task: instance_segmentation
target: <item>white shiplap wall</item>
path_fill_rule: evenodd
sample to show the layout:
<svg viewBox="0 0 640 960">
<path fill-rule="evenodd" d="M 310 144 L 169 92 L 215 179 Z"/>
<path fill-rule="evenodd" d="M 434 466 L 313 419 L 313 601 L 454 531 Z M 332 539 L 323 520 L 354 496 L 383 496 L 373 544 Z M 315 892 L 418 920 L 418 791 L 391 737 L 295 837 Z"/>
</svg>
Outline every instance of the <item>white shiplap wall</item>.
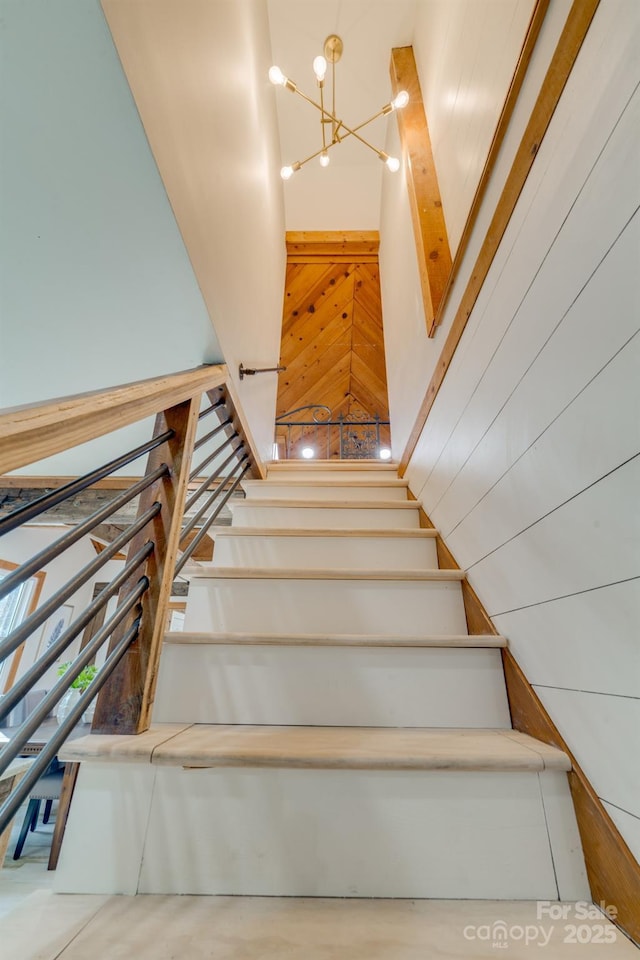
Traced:
<svg viewBox="0 0 640 960">
<path fill-rule="evenodd" d="M 632 0 L 602 1 L 410 464 L 407 477 L 499 628 L 509 638 L 512 651 L 636 856 L 640 856 L 640 772 L 635 761 L 640 732 L 640 517 L 637 492 L 640 488 L 640 321 L 638 276 L 640 183 L 640 7 Z"/>
<path fill-rule="evenodd" d="M 381 213 L 380 273 L 383 304 L 388 387 L 394 456 L 400 459 L 445 340 L 456 315 L 459 294 L 469 280 L 484 237 L 490 225 L 492 216 L 571 7 L 571 0 L 553 0 L 548 9 L 512 116 L 492 173 L 478 217 L 459 267 L 453 294 L 445 305 L 443 318 L 434 339 L 427 338 L 412 223 L 403 171 L 396 177 L 383 177 Z M 479 97 L 490 85 L 495 100 L 492 126 L 484 114 L 484 140 L 492 135 L 506 92 L 490 84 L 491 65 L 498 55 L 498 49 L 490 45 L 485 52 L 486 76 L 475 64 L 474 75 Z M 456 49 L 448 44 L 446 28 L 450 11 L 444 7 L 443 17 L 430 20 L 431 39 L 451 62 L 440 67 L 438 77 L 455 76 L 461 65 Z M 420 36 L 415 36 L 414 43 L 424 95 L 427 89 L 428 64 L 424 66 Z M 390 124 L 385 149 L 392 155 L 400 152 L 397 125 Z M 464 190 L 461 181 L 449 197 L 443 196 L 445 210 L 454 202 L 459 213 Z M 437 165 L 440 146 L 437 142 L 437 123 L 429 117 Z M 435 88 L 428 96 L 446 98 L 446 89 Z M 493 1 L 474 1 L 474 18 L 478 15 L 477 10 Z M 458 213 L 446 212 L 447 221 Z M 424 30 L 424 11 L 419 22 Z M 515 62 L 518 50 L 511 48 Z M 470 205 L 472 190 L 465 201 Z M 438 168 L 439 178 L 445 174 Z"/>
<path fill-rule="evenodd" d="M 535 4 L 534 0 L 423 0 L 417 4 L 413 46 L 433 149 L 451 252 L 455 253 L 481 176 L 505 97 L 509 88 Z"/>
</svg>

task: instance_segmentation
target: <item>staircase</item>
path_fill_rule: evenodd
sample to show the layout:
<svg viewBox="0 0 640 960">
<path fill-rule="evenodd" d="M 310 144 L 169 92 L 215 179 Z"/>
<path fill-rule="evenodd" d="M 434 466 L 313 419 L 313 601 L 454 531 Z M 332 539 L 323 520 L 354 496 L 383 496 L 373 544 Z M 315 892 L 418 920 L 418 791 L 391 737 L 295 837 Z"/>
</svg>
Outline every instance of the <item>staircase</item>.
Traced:
<svg viewBox="0 0 640 960">
<path fill-rule="evenodd" d="M 55 884 L 58 892 L 186 893 L 297 896 L 516 899 L 578 899 L 590 897 L 566 773 L 571 766 L 565 753 L 511 729 L 500 651 L 504 637 L 468 635 L 458 570 L 438 570 L 434 530 L 420 527 L 420 510 L 391 464 L 317 462 L 272 464 L 266 481 L 245 481 L 246 500 L 233 502 L 233 525 L 216 532 L 214 563 L 192 566 L 185 632 L 165 637 L 151 731 L 138 737 L 94 736 L 67 744 L 63 757 L 82 764 Z"/>
</svg>

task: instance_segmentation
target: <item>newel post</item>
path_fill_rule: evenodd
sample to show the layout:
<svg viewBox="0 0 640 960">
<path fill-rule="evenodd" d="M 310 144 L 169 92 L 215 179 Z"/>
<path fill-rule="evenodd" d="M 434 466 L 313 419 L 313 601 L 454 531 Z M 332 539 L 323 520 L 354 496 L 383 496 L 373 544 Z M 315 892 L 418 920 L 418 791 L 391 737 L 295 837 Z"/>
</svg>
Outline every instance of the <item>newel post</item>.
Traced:
<svg viewBox="0 0 640 960">
<path fill-rule="evenodd" d="M 142 616 L 138 635 L 98 697 L 91 732 L 110 734 L 136 734 L 144 732 L 149 727 L 167 611 L 173 579 L 201 398 L 199 394 L 158 414 L 155 422 L 154 437 L 172 428 L 175 436 L 150 453 L 147 464 L 147 474 L 166 462 L 168 473 L 148 488 L 141 497 L 138 510 L 138 516 L 158 501 L 161 506 L 160 513 L 129 543 L 128 560 L 151 538 L 154 542 L 154 549 L 145 566 L 136 571 L 121 589 L 121 596 L 127 595 L 143 574 L 149 578 L 150 585 L 142 600 Z M 127 619 L 112 635 L 109 652 L 115 647 L 132 621 Z"/>
</svg>

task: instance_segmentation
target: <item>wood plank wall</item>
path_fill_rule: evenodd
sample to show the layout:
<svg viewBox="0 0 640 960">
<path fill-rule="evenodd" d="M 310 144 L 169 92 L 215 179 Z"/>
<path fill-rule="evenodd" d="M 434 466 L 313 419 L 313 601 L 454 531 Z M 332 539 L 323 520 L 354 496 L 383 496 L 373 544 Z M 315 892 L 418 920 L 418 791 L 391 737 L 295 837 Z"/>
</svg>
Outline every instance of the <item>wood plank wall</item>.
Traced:
<svg viewBox="0 0 640 960">
<path fill-rule="evenodd" d="M 323 404 L 331 408 L 333 417 L 359 413 L 385 420 L 389 418 L 378 262 L 378 232 L 287 232 L 288 258 L 284 300 L 280 363 L 288 368 L 278 376 L 277 416 L 307 404 Z M 336 431 L 330 450 L 331 458 L 339 455 Z M 388 428 L 383 428 L 381 439 L 386 445 L 390 441 Z"/>
</svg>

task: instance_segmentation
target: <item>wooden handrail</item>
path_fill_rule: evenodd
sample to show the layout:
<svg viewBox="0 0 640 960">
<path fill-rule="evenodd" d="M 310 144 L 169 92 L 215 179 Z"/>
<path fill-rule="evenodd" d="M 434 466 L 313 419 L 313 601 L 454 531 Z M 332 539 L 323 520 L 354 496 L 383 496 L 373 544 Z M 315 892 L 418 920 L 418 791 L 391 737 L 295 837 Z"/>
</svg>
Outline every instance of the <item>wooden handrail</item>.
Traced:
<svg viewBox="0 0 640 960">
<path fill-rule="evenodd" d="M 227 369 L 225 365 L 211 365 L 114 387 L 3 410 L 0 414 L 0 474 L 34 462 L 128 425 L 187 400 L 195 394 L 222 386 L 227 380 Z"/>
</svg>

